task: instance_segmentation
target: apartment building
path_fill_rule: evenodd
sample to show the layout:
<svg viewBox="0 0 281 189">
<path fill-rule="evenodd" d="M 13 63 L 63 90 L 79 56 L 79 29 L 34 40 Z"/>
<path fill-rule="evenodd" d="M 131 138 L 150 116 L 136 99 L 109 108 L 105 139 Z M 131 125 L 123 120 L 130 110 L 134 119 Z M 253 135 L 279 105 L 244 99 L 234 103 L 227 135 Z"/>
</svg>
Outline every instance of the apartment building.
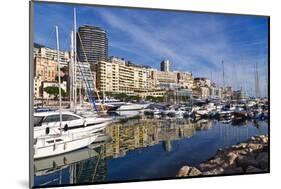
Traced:
<svg viewBox="0 0 281 189">
<path fill-rule="evenodd" d="M 57 61 L 57 50 L 42 46 L 37 44 L 34 49 L 34 57 L 38 57 L 45 58 L 50 60 Z M 64 51 L 60 51 L 59 53 L 61 66 L 67 66 L 67 65 L 70 60 L 70 56 L 69 52 Z"/>
<path fill-rule="evenodd" d="M 50 59 L 43 57 L 39 57 L 39 56 L 34 58 L 34 77 L 40 77 L 42 81 L 54 81 L 56 80 L 57 72 L 58 72 L 57 61 L 55 60 Z"/>
<path fill-rule="evenodd" d="M 192 75 L 191 73 L 183 72 L 178 72 L 177 75 L 178 84 L 179 84 L 181 88 L 187 89 L 191 89 L 193 86 L 193 80 Z"/>
<path fill-rule="evenodd" d="M 179 73 L 175 72 L 171 72 L 157 71 L 156 74 L 157 81 L 158 85 L 162 84 L 173 83 L 178 83 L 177 74 Z"/>
<path fill-rule="evenodd" d="M 147 90 L 149 86 L 149 76 L 150 74 L 148 69 L 132 65 L 128 65 L 128 63 L 121 59 L 114 59 L 110 61 L 100 61 L 96 64 L 95 64 L 93 68 L 96 73 L 96 85 L 98 90 L 102 92 L 104 91 L 111 92 L 119 93 L 134 94 L 134 91 L 138 91 Z"/>
</svg>

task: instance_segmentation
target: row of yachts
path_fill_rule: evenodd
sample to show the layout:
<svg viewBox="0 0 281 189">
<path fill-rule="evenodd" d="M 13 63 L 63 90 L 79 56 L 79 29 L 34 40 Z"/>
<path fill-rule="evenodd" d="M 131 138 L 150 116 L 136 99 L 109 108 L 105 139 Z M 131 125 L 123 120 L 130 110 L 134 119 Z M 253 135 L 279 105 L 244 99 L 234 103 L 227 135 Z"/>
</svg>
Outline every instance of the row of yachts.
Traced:
<svg viewBox="0 0 281 189">
<path fill-rule="evenodd" d="M 149 115 L 153 116 L 185 118 L 197 119 L 208 118 L 213 118 L 221 120 L 234 120 L 257 119 L 269 119 L 268 106 L 262 103 L 230 103 L 232 102 L 218 103 L 210 102 L 208 103 L 204 102 L 204 103 L 192 105 L 193 106 L 183 105 L 178 105 L 164 106 L 155 104 L 148 107 L 144 112 L 145 115 Z"/>
<path fill-rule="evenodd" d="M 216 102 L 205 102 L 195 103 L 191 105 L 184 104 L 174 105 L 167 105 L 155 103 L 122 103 L 108 104 L 107 114 L 100 115 L 90 110 L 84 109 L 77 109 L 75 112 L 67 110 L 60 112 L 58 110 L 44 109 L 36 109 L 33 122 L 34 122 L 33 134 L 34 144 L 34 159 L 38 159 L 58 155 L 86 147 L 95 142 L 102 131 L 109 125 L 114 122 L 118 122 L 122 117 L 122 112 L 126 112 L 127 116 L 131 112 L 138 112 L 139 114 L 150 115 L 156 117 L 170 117 L 195 119 L 216 118 L 227 122 L 227 121 L 251 119 L 266 119 L 269 117 L 267 104 L 259 102 L 235 103 L 231 102 L 217 103 Z M 116 113 L 120 116 L 110 116 L 112 112 Z"/>
</svg>

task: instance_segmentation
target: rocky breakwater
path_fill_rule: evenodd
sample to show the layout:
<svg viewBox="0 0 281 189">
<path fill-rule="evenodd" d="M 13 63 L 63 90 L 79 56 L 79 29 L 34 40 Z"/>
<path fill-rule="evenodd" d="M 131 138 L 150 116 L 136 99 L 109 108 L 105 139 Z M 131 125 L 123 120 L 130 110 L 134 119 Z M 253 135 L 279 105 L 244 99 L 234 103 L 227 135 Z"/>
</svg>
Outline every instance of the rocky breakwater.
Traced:
<svg viewBox="0 0 281 189">
<path fill-rule="evenodd" d="M 177 177 L 199 176 L 214 175 L 242 174 L 245 173 L 265 173 L 269 171 L 269 165 L 268 136 L 262 135 L 252 137 L 247 141 L 243 143 L 238 144 L 226 149 L 222 150 L 218 150 L 215 156 L 207 161 L 201 164 L 197 167 L 192 167 L 187 165 L 182 167 L 178 172 Z"/>
</svg>

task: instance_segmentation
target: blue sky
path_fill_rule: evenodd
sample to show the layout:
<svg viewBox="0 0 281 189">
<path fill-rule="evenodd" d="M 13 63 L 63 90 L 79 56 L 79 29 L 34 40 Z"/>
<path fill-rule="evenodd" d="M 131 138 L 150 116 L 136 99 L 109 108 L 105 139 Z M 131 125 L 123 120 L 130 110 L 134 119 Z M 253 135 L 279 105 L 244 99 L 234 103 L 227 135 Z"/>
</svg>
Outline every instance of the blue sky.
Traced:
<svg viewBox="0 0 281 189">
<path fill-rule="evenodd" d="M 267 18 L 254 16 L 245 16 L 183 12 L 142 9 L 135 9 L 73 5 L 68 5 L 47 3 L 35 3 L 34 14 L 34 41 L 41 44 L 51 47 L 55 47 L 55 39 L 54 26 L 58 24 L 60 32 L 60 41 L 61 49 L 69 50 L 70 42 L 70 33 L 73 28 L 73 8 L 76 7 L 77 17 L 77 26 L 85 24 L 99 26 L 105 29 L 108 33 L 109 45 L 109 56 L 116 56 L 124 58 L 138 64 L 148 65 L 158 69 L 161 61 L 165 58 L 172 60 L 172 69 L 180 71 L 192 72 L 194 76 L 212 77 L 213 81 L 218 84 L 222 84 L 222 69 L 221 62 L 224 61 L 226 79 L 225 77 L 226 84 L 231 85 L 235 88 L 242 88 L 247 91 L 250 95 L 254 95 L 254 65 L 258 62 L 261 94 L 266 95 L 267 70 L 268 62 L 268 23 Z"/>
</svg>

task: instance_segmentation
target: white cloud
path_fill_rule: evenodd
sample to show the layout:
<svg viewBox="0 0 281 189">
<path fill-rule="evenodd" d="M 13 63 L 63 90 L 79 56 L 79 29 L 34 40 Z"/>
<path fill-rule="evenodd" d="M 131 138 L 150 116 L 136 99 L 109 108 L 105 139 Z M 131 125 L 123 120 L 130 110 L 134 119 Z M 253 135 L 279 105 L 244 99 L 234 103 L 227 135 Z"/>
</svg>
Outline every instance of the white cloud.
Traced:
<svg viewBox="0 0 281 189">
<path fill-rule="evenodd" d="M 222 76 L 221 61 L 224 60 L 225 66 L 226 84 L 231 84 L 236 83 L 236 86 L 246 88 L 249 93 L 254 90 L 254 69 L 253 65 L 257 62 L 261 65 L 259 70 L 260 72 L 260 86 L 261 90 L 265 95 L 266 84 L 265 77 L 266 73 L 265 69 L 267 61 L 267 57 L 263 57 L 262 54 L 252 56 L 250 52 L 262 45 L 268 45 L 263 41 L 249 41 L 237 39 L 237 36 L 227 36 L 226 33 L 233 27 L 228 27 L 222 22 L 212 16 L 207 21 L 203 19 L 195 20 L 188 20 L 193 25 L 183 25 L 186 21 L 182 22 L 176 19 L 166 20 L 166 24 L 160 23 L 156 26 L 149 22 L 149 18 L 143 15 L 135 14 L 130 11 L 124 11 L 121 15 L 104 10 L 97 13 L 113 28 L 128 34 L 129 38 L 129 44 L 125 44 L 119 43 L 114 46 L 120 45 L 120 48 L 125 48 L 129 51 L 134 51 L 141 57 L 149 57 L 150 55 L 161 58 L 170 58 L 173 62 L 174 68 L 178 70 L 191 71 L 196 76 L 203 76 L 210 77 L 211 71 L 215 82 L 222 84 Z M 233 65 L 235 64 L 237 76 L 234 77 Z M 246 28 L 248 30 L 253 30 L 256 28 Z M 243 48 L 244 52 L 236 47 Z M 236 22 L 232 25 L 237 25 L 240 23 Z M 232 80 L 236 77 L 236 81 Z M 233 29 L 237 30 L 237 27 Z M 241 30 L 245 29 L 239 28 Z"/>
</svg>

